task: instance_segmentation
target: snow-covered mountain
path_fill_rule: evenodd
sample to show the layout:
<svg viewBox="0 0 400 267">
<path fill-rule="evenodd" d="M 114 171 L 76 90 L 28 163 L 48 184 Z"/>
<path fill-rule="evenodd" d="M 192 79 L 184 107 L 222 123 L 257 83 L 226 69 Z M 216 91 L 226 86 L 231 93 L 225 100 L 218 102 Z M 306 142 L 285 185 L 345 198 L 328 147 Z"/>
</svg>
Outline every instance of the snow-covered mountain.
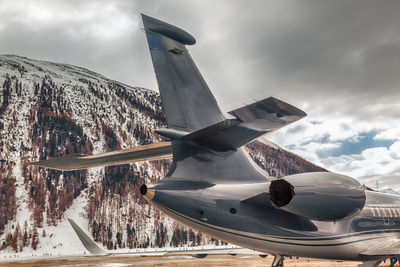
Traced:
<svg viewBox="0 0 400 267">
<path fill-rule="evenodd" d="M 108 249 L 191 245 L 218 242 L 176 223 L 146 203 L 138 189 L 141 184 L 162 179 L 169 166 L 169 160 L 90 169 L 86 171 L 62 172 L 38 168 L 25 163 L 77 152 L 85 154 L 98 153 L 161 141 L 160 137 L 151 134 L 151 129 L 163 127 L 165 119 L 160 104 L 158 93 L 150 90 L 125 85 L 83 68 L 70 65 L 35 60 L 12 55 L 0 55 L 0 253 L 41 254 L 46 253 L 54 255 L 61 254 L 82 253 L 83 249 L 65 218 L 72 218 Z M 250 155 L 258 165 L 268 171 L 270 175 L 279 177 L 284 175 L 310 171 L 324 170 L 276 146 L 255 141 L 247 146 Z"/>
</svg>

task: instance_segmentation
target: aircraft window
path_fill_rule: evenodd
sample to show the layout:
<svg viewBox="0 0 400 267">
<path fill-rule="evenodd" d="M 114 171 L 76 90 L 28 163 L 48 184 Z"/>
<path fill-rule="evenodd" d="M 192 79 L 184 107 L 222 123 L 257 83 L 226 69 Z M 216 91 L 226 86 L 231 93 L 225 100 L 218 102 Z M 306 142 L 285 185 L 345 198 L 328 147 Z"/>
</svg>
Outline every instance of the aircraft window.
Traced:
<svg viewBox="0 0 400 267">
<path fill-rule="evenodd" d="M 237 210 L 234 208 L 230 208 L 229 212 L 230 210 L 230 213 L 235 214 L 237 213 Z"/>
</svg>

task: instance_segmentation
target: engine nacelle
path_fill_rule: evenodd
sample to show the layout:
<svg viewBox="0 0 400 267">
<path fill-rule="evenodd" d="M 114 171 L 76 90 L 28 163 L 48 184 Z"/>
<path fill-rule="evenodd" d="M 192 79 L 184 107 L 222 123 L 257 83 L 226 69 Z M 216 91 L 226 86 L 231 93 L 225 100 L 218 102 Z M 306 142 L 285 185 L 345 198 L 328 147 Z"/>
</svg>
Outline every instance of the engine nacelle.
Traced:
<svg viewBox="0 0 400 267">
<path fill-rule="evenodd" d="M 323 221 L 330 221 L 349 218 L 358 214 L 364 207 L 366 198 L 363 186 L 356 180 L 350 177 L 338 174 L 325 172 L 315 172 L 313 173 L 307 173 L 288 176 L 271 182 L 269 192 L 270 201 L 276 207 L 294 214 L 310 218 L 311 219 Z"/>
</svg>

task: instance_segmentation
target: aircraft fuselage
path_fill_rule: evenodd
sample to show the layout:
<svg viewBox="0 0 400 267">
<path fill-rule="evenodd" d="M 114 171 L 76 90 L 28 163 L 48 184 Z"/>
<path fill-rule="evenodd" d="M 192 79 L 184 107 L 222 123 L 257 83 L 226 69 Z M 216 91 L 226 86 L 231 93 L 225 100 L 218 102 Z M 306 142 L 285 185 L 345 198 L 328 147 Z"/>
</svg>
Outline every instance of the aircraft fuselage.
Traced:
<svg viewBox="0 0 400 267">
<path fill-rule="evenodd" d="M 150 203 L 172 218 L 192 228 L 224 241 L 263 252 L 284 256 L 315 257 L 327 259 L 356 260 L 367 260 L 377 258 L 359 255 L 364 251 L 382 241 L 392 238 L 397 238 L 400 231 L 400 196 L 370 191 L 366 191 L 366 203 L 362 211 L 357 215 L 348 219 L 333 221 L 321 221 L 313 220 L 284 211 L 278 208 L 273 207 L 266 196 L 264 203 L 261 198 L 245 202 L 241 201 L 248 196 L 248 192 L 256 188 L 267 188 L 270 182 L 251 184 L 221 184 L 213 185 L 206 183 L 194 183 L 190 181 L 167 179 L 154 184 L 152 198 L 146 197 Z"/>
</svg>

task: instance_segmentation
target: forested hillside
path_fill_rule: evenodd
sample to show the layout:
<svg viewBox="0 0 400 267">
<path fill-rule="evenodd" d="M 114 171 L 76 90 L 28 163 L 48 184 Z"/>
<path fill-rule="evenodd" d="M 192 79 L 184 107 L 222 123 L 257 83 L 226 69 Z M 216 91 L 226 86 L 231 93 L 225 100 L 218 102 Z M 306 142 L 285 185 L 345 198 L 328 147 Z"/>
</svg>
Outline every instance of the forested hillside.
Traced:
<svg viewBox="0 0 400 267">
<path fill-rule="evenodd" d="M 68 243 L 66 215 L 80 219 L 81 226 L 108 249 L 191 245 L 198 245 L 217 241 L 179 225 L 146 203 L 138 191 L 141 184 L 161 179 L 167 171 L 171 162 L 167 160 L 91 169 L 84 171 L 63 172 L 44 169 L 29 165 L 28 162 L 74 153 L 92 154 L 162 141 L 159 136 L 151 134 L 151 129 L 165 126 L 165 120 L 158 93 L 150 90 L 125 85 L 83 68 L 70 65 L 34 60 L 18 56 L 2 55 L 0 61 L 0 252 L 45 250 L 57 253 L 77 250 L 73 244 Z M 324 170 L 281 148 L 274 147 L 255 141 L 246 148 L 253 159 L 272 176 L 279 177 L 289 174 Z"/>
</svg>

